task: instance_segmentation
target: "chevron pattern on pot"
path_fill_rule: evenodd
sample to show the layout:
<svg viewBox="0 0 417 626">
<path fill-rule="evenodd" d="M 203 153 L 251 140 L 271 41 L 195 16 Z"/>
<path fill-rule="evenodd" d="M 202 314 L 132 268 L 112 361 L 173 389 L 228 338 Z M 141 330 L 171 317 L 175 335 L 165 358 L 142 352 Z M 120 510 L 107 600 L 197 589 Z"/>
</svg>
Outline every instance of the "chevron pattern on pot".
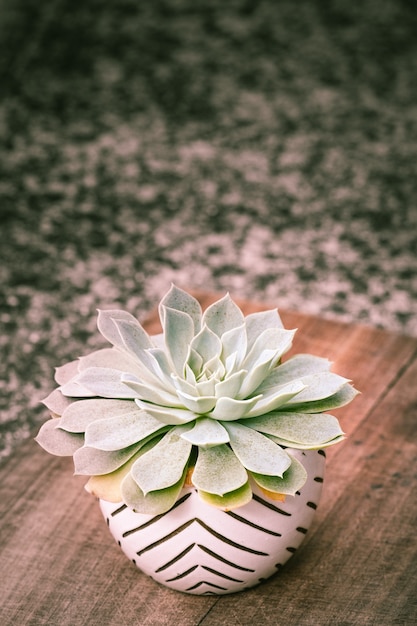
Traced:
<svg viewBox="0 0 417 626">
<path fill-rule="evenodd" d="M 308 472 L 308 479 L 301 491 L 293 497 L 287 496 L 286 502 L 276 502 L 257 490 L 249 504 L 233 511 L 223 511 L 203 503 L 194 488 L 184 489 L 173 508 L 165 514 L 154 516 L 139 514 L 123 505 L 100 501 L 100 506 L 112 534 L 128 558 L 138 567 L 156 581 L 173 589 L 193 594 L 226 594 L 250 588 L 278 571 L 299 547 L 304 539 L 315 513 L 321 495 L 325 462 L 324 451 L 314 451 L 290 450 L 302 463 Z"/>
</svg>

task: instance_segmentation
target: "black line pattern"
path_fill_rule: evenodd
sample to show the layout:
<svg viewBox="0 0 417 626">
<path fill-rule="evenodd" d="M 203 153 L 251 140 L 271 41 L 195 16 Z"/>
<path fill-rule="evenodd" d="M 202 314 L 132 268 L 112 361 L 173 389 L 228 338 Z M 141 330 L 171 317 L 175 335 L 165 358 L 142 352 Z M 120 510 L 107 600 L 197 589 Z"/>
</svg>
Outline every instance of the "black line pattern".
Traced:
<svg viewBox="0 0 417 626">
<path fill-rule="evenodd" d="M 205 546 L 198 544 L 198 546 L 201 550 L 205 552 L 214 558 L 222 562 L 227 565 L 243 571 L 252 572 L 256 571 L 255 570 L 250 568 L 244 567 L 232 562 L 217 554 L 216 553 Z"/>
<path fill-rule="evenodd" d="M 201 581 L 200 581 L 194 585 L 186 589 L 186 591 L 190 592 L 202 586 L 203 585 L 207 585 L 214 588 L 218 590 L 222 590 L 226 591 L 228 589 L 220 586 L 208 581 L 203 580 Z M 205 593 L 201 595 L 206 595 L 210 594 L 210 592 L 203 592 Z M 216 592 L 211 592 L 211 593 L 215 593 Z"/>
<path fill-rule="evenodd" d="M 291 513 L 288 512 L 280 508 L 268 501 L 267 501 L 256 494 L 253 494 L 253 499 L 257 502 L 270 509 L 285 516 L 291 516 Z"/>
<path fill-rule="evenodd" d="M 253 522 L 237 514 L 232 511 L 227 512 L 227 516 L 228 515 L 239 521 L 244 524 L 246 524 L 261 531 L 274 536 L 282 536 L 281 533 L 276 532 L 268 529 Z"/>
<path fill-rule="evenodd" d="M 166 580 L 166 582 L 171 582 L 177 580 L 179 580 L 187 576 L 194 571 L 199 567 L 198 564 L 197 564 L 180 574 L 172 578 Z"/>
<path fill-rule="evenodd" d="M 123 537 L 126 537 L 147 527 L 157 522 L 167 514 L 165 513 L 156 516 L 141 525 L 123 533 Z M 183 497 L 176 501 L 175 505 L 169 510 L 172 511 L 177 508 L 187 500 L 191 495 L 191 493 L 186 493 Z"/>
<path fill-rule="evenodd" d="M 202 526 L 206 531 L 222 541 L 238 549 L 262 556 L 267 556 L 267 553 L 257 550 L 245 545 L 237 543 L 219 533 L 199 519 L 197 517 L 189 520 L 185 523 L 167 535 L 156 541 L 148 545 L 136 553 L 140 556 L 144 553 L 169 540 L 176 535 L 180 534 L 184 530 L 193 524 L 194 522 Z"/>
<path fill-rule="evenodd" d="M 234 511 L 223 511 L 206 505 L 200 501 L 195 489 L 186 490 L 170 511 L 159 516 L 148 516 L 135 513 L 128 507 L 100 502 L 104 517 L 108 519 L 109 528 L 125 553 L 133 563 L 156 581 L 169 587 L 194 594 L 202 595 L 225 594 L 251 587 L 280 570 L 298 549 L 304 540 L 318 504 L 322 488 L 325 458 L 321 451 L 291 451 L 304 464 L 308 475 L 306 484 L 297 495 L 277 504 L 259 491 L 255 493 L 250 503 Z"/>
<path fill-rule="evenodd" d="M 113 517 L 118 514 L 124 511 L 127 507 L 124 503 L 122 506 L 118 507 L 115 511 L 111 512 L 111 516 Z"/>
<path fill-rule="evenodd" d="M 207 566 L 203 565 L 202 568 L 209 572 L 210 572 L 220 577 L 231 581 L 238 582 L 242 583 L 244 581 L 227 575 L 222 572 L 220 572 Z"/>
<path fill-rule="evenodd" d="M 175 563 L 180 560 L 186 555 L 187 555 L 189 551 L 193 549 L 193 548 L 196 544 L 194 543 L 192 544 L 191 544 L 185 549 L 165 564 L 161 566 L 157 569 L 155 571 L 156 573 L 162 571 L 163 571 L 169 567 L 170 567 Z"/>
</svg>

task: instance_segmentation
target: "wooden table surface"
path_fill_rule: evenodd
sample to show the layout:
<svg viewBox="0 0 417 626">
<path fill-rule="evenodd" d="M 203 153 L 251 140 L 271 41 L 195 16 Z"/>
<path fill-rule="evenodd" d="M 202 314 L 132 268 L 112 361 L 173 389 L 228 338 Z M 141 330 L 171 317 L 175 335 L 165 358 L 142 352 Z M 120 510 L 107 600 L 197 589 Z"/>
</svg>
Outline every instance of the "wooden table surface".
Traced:
<svg viewBox="0 0 417 626">
<path fill-rule="evenodd" d="M 417 624 L 417 552 L 416 548 L 417 494 L 417 340 L 372 328 L 329 321 L 298 313 L 280 312 L 286 328 L 298 328 L 292 352 L 308 352 L 334 360 L 333 371 L 352 379 L 361 394 L 349 405 L 335 412 L 349 438 L 327 452 L 328 461 L 322 499 L 314 522 L 301 548 L 280 572 L 256 588 L 226 596 L 192 596 L 166 589 L 145 576 L 130 563 L 110 536 L 95 500 L 83 490 L 84 478 L 72 476 L 72 459 L 48 456 L 33 440 L 25 442 L 0 469 L 0 625 L 95 626 L 124 625 L 157 626 L 312 625 L 404 626 Z M 240 302 L 245 313 L 272 307 Z M 149 332 L 158 331 L 156 314 L 147 321 Z M 205 307 L 214 297 L 198 294 Z"/>
</svg>

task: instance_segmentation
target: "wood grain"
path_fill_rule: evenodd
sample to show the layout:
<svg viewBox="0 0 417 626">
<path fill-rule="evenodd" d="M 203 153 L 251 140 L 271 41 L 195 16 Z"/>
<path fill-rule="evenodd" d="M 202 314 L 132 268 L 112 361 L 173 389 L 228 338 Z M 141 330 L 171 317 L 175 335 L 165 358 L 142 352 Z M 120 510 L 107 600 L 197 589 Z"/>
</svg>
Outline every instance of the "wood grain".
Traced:
<svg viewBox="0 0 417 626">
<path fill-rule="evenodd" d="M 139 624 L 149 626 L 180 624 L 184 626 L 251 625 L 343 625 L 404 626 L 417 624 L 417 560 L 415 536 L 417 517 L 416 480 L 417 441 L 416 433 L 417 375 L 417 340 L 371 328 L 331 321 L 284 310 L 281 314 L 286 327 L 299 328 L 292 352 L 310 352 L 334 360 L 334 371 L 351 378 L 361 394 L 352 404 L 336 411 L 348 436 L 344 442 L 329 451 L 323 498 L 313 526 L 300 550 L 279 574 L 256 588 L 242 593 L 218 598 L 189 596 L 161 587 L 139 572 L 122 554 L 108 532 L 95 500 L 83 490 L 84 479 L 72 476 L 72 460 L 49 456 L 32 441 L 26 442 L 0 469 L 0 621 L 2 625 L 94 626 Z M 246 313 L 272 307 L 253 303 L 240 303 Z M 155 312 L 146 323 L 150 332 L 158 332 L 158 320 Z M 216 294 L 198 294 L 204 308 L 216 298 Z"/>
</svg>

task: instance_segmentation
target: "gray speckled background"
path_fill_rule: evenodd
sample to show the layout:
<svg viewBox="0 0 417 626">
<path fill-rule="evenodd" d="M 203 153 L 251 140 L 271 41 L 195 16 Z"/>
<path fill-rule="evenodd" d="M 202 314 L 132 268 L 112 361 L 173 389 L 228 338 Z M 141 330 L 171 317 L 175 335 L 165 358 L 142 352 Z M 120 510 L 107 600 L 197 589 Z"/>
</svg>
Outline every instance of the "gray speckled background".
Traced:
<svg viewBox="0 0 417 626">
<path fill-rule="evenodd" d="M 271 302 L 278 306 L 417 336 L 416 231 L 417 77 L 417 16 L 413 2 L 403 0 L 365 1 L 219 0 L 164 0 L 73 3 L 69 1 L 0 0 L 0 324 L 1 359 L 0 364 L 0 455 L 6 458 L 22 438 L 30 437 L 47 415 L 38 400 L 52 389 L 53 368 L 101 344 L 94 325 L 96 308 L 122 307 L 143 318 L 173 282 L 181 286 L 231 292 L 232 296 Z"/>
</svg>

